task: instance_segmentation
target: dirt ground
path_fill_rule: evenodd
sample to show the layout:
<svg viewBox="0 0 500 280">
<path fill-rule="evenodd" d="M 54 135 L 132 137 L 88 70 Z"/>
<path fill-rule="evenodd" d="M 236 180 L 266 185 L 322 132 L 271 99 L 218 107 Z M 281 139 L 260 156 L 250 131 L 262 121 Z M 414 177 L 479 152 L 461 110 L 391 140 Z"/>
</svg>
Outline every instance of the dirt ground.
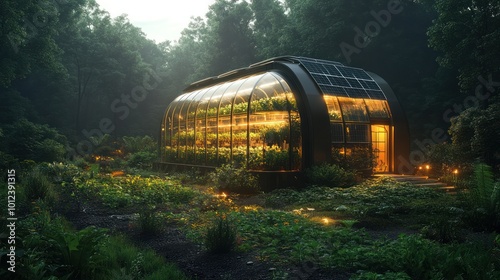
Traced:
<svg viewBox="0 0 500 280">
<path fill-rule="evenodd" d="M 166 224 L 161 234 L 146 236 L 141 234 L 138 229 L 131 226 L 136 215 L 137 209 L 111 209 L 94 202 L 64 214 L 77 230 L 91 225 L 110 229 L 111 233 L 122 233 L 129 237 L 132 242 L 141 248 L 150 248 L 170 262 L 174 263 L 187 275 L 194 279 L 297 279 L 320 280 L 333 279 L 337 280 L 349 279 L 350 275 L 345 272 L 332 270 L 328 271 L 317 267 L 310 262 L 288 267 L 278 266 L 272 263 L 261 261 L 255 253 L 248 253 L 234 252 L 226 254 L 216 255 L 206 253 L 201 246 L 188 240 L 177 224 Z M 246 200 L 238 201 L 238 205 L 258 202 L 258 198 L 246 198 Z M 283 278 L 285 272 L 287 277 Z"/>
</svg>

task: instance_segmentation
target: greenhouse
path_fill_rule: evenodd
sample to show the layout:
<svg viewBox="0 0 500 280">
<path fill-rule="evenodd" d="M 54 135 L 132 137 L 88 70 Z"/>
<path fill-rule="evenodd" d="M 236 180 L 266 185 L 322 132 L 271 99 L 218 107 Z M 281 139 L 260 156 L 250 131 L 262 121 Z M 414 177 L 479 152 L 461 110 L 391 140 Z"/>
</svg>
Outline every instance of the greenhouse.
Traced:
<svg viewBox="0 0 500 280">
<path fill-rule="evenodd" d="M 287 56 L 274 58 L 217 76 L 193 83 L 167 107 L 161 127 L 161 165 L 216 167 L 226 163 L 234 162 L 254 171 L 266 172 L 277 171 L 282 172 L 301 171 L 308 167 L 323 163 L 347 162 L 358 168 L 374 172 L 394 172 L 400 160 L 409 157 L 409 140 L 408 129 L 404 114 L 392 90 L 381 77 L 358 68 L 348 67 L 336 62 L 300 57 Z"/>
</svg>

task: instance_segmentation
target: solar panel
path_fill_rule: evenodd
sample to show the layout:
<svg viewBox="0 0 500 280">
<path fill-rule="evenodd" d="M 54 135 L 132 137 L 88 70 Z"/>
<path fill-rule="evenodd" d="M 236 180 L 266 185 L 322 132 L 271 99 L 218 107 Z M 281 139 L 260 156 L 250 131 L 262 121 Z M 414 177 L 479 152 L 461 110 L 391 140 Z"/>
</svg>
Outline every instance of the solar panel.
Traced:
<svg viewBox="0 0 500 280">
<path fill-rule="evenodd" d="M 318 84 L 331 85 L 331 84 L 327 76 L 326 75 L 322 75 L 313 73 L 311 73 L 311 75 L 313 78 Z"/>
<path fill-rule="evenodd" d="M 328 72 L 328 74 L 336 76 L 341 76 L 341 74 L 334 65 L 323 64 L 323 66 Z"/>
<path fill-rule="evenodd" d="M 385 100 L 386 98 L 377 83 L 362 69 L 345 66 L 337 62 L 331 62 L 323 60 L 309 59 L 297 57 L 293 57 L 292 59 L 299 62 L 309 73 L 313 79 L 318 85 L 320 89 L 324 94 L 329 94 L 357 98 Z"/>
<path fill-rule="evenodd" d="M 344 88 L 340 87 L 324 85 L 319 85 L 320 88 L 324 94 L 334 95 L 335 96 L 348 97 L 348 96 Z"/>
<path fill-rule="evenodd" d="M 381 90 L 367 90 L 368 95 L 371 99 L 386 100 L 386 98 L 384 94 Z"/>
<path fill-rule="evenodd" d="M 301 62 L 308 71 L 312 73 L 328 74 L 327 70 L 322 66 L 322 64 L 310 62 L 308 61 L 303 61 Z"/>
<path fill-rule="evenodd" d="M 368 89 L 378 90 L 380 89 L 378 85 L 374 82 L 372 81 L 360 80 L 358 81 L 362 84 L 363 88 Z"/>
<path fill-rule="evenodd" d="M 366 98 L 368 95 L 366 91 L 362 89 L 354 88 L 345 88 L 346 91 L 349 96 L 353 98 Z"/>
<path fill-rule="evenodd" d="M 355 78 L 354 73 L 352 70 L 352 68 L 342 67 L 337 67 L 340 72 L 341 72 L 344 77 L 350 77 Z"/>
<path fill-rule="evenodd" d="M 356 88 L 361 88 L 359 89 L 363 88 L 358 80 L 354 79 L 346 79 L 348 83 L 349 83 L 351 87 Z"/>
<path fill-rule="evenodd" d="M 349 87 L 350 85 L 345 78 L 342 77 L 328 76 L 328 78 L 330 81 L 332 85 L 342 86 L 345 87 Z"/>
</svg>

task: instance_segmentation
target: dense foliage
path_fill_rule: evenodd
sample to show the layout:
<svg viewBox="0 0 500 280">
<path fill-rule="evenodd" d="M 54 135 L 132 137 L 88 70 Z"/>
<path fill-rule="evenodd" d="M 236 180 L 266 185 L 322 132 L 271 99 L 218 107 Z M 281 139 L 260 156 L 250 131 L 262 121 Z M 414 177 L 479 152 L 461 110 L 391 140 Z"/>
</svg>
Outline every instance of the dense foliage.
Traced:
<svg viewBox="0 0 500 280">
<path fill-rule="evenodd" d="M 92 0 L 42 1 L 2 0 L 0 6 L 0 171 L 16 168 L 16 204 L 19 217 L 17 233 L 19 279 L 184 279 L 184 275 L 150 251 L 138 250 L 122 237 L 112 236 L 107 230 L 94 227 L 75 230 L 60 216 L 74 212 L 83 212 L 92 203 L 111 209 L 126 209 L 136 212 L 130 228 L 139 228 L 141 235 L 161 234 L 166 222 L 180 226 L 189 238 L 213 252 L 234 250 L 253 253 L 258 259 L 286 266 L 312 262 L 316 268 L 346 272 L 356 279 L 500 279 L 500 238 L 497 234 L 500 223 L 499 165 L 499 82 L 499 0 L 374 1 L 348 0 L 250 0 L 246 1 L 216 0 L 204 17 L 193 18 L 177 42 L 153 42 L 124 16 L 113 18 Z M 279 55 L 296 55 L 333 60 L 372 71 L 385 78 L 393 88 L 408 117 L 414 148 L 425 152 L 435 174 L 465 189 L 455 196 L 383 178 L 345 188 L 334 187 L 352 185 L 352 166 L 371 168 L 372 162 L 351 156 L 345 167 L 321 166 L 308 171 L 313 186 L 300 191 L 287 189 L 259 195 L 265 208 L 255 205 L 239 206 L 231 201 L 236 192 L 259 192 L 257 181 L 243 169 L 227 163 L 215 171 L 210 183 L 197 173 L 161 177 L 146 171 L 157 157 L 156 140 L 149 135 L 156 135 L 166 105 L 193 81 Z M 6 213 L 1 212 L 0 277 L 6 276 Z M 399 227 L 410 234 L 383 238 L 369 235 L 366 230 Z M 269 166 L 283 164 L 280 154 L 270 152 L 263 160 Z M 437 127 L 449 133 L 435 141 Z M 7 205 L 7 196 L 1 195 L 0 205 Z M 2 194 L 7 193 L 7 184 L 1 184 Z M 283 270 L 281 276 L 286 277 L 289 270 Z"/>
<path fill-rule="evenodd" d="M 448 117 L 457 115 L 468 106 L 498 102 L 488 99 L 498 85 L 498 51 L 496 47 L 499 36 L 498 1 L 462 1 L 456 5 L 448 4 L 449 0 L 431 1 L 395 1 L 372 1 L 368 4 L 357 1 L 277 1 L 238 1 L 216 0 L 204 17 L 193 18 L 177 42 L 152 42 L 123 15 L 113 19 L 92 0 L 76 0 L 48 3 L 29 1 L 21 5 L 12 0 L 2 1 L 0 89 L 2 128 L 24 117 L 33 122 L 47 124 L 58 129 L 72 141 L 71 146 L 81 155 L 90 153 L 98 146 L 102 135 L 155 135 L 165 106 L 190 82 L 236 68 L 244 67 L 263 59 L 288 54 L 335 60 L 372 71 L 384 77 L 394 89 L 408 116 L 413 137 L 417 139 L 427 139 L 436 127 L 447 128 Z M 79 151 L 76 146 L 94 136 L 94 142 Z M 477 96 L 478 102 L 466 98 Z M 378 29 L 368 24 L 377 24 Z M 144 154 L 135 157 L 145 158 Z"/>
</svg>

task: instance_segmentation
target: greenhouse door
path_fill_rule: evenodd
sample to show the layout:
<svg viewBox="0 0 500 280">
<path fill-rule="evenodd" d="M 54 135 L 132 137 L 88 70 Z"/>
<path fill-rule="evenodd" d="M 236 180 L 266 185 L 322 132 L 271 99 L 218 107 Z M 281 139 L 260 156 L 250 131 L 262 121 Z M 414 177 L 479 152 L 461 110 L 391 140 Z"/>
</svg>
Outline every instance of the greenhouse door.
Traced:
<svg viewBox="0 0 500 280">
<path fill-rule="evenodd" d="M 378 173 L 389 172 L 390 170 L 389 152 L 390 150 L 389 133 L 390 125 L 371 125 L 372 140 L 372 147 L 375 158 L 374 172 Z"/>
</svg>

